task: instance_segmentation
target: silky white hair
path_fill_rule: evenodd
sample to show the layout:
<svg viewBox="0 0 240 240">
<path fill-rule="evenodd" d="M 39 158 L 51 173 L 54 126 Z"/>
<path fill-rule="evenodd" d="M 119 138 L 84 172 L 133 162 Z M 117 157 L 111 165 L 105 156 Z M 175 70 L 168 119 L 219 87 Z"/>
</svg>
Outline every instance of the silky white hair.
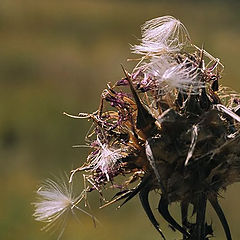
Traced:
<svg viewBox="0 0 240 240">
<path fill-rule="evenodd" d="M 108 181 L 110 180 L 109 175 L 109 171 L 110 173 L 112 169 L 113 171 L 114 166 L 118 160 L 122 158 L 121 149 L 121 148 L 116 149 L 113 147 L 107 146 L 109 145 L 105 143 L 101 143 L 101 142 L 97 137 L 97 142 L 99 146 L 99 149 L 96 155 L 91 158 L 92 161 L 91 164 L 92 165 L 94 169 L 100 169 L 100 170 L 106 177 Z"/>
<path fill-rule="evenodd" d="M 158 79 L 159 84 L 159 88 L 161 91 L 161 86 L 163 86 L 169 90 L 170 91 L 174 89 L 178 89 L 180 92 L 194 94 L 198 94 L 201 88 L 204 87 L 204 83 L 200 82 L 199 79 L 198 74 L 199 76 L 199 71 L 197 67 L 190 66 L 186 66 L 186 59 L 183 63 L 173 66 L 165 71 L 163 75 Z"/>
<path fill-rule="evenodd" d="M 94 217 L 83 209 L 77 206 L 84 197 L 85 190 L 78 196 L 74 196 L 73 191 L 72 183 L 67 182 L 63 180 L 60 184 L 55 181 L 50 179 L 46 179 L 43 183 L 41 187 L 37 191 L 38 202 L 33 203 L 35 210 L 33 215 L 37 221 L 48 223 L 41 229 L 48 231 L 54 227 L 60 227 L 60 232 L 57 239 L 61 239 L 60 238 L 65 230 L 67 217 L 69 216 L 69 213 L 75 214 L 73 209 L 77 209 L 84 213 L 93 218 Z"/>
<path fill-rule="evenodd" d="M 145 55 L 156 55 L 164 53 L 173 52 L 178 52 L 184 48 L 184 47 L 190 43 L 190 37 L 187 30 L 183 24 L 178 20 L 171 16 L 165 16 L 159 17 L 148 21 L 141 27 L 142 33 L 142 39 L 140 45 L 136 45 L 132 47 L 133 53 Z"/>
<path fill-rule="evenodd" d="M 188 64 L 188 59 L 186 59 L 181 63 L 177 63 L 175 59 L 168 55 L 164 54 L 160 56 L 152 56 L 148 62 L 143 62 L 139 68 L 148 76 L 149 76 L 155 80 L 157 84 L 160 95 L 160 91 L 164 94 L 173 90 L 176 89 L 182 92 L 193 94 L 198 94 L 201 88 L 204 87 L 204 83 L 199 81 L 199 76 L 200 72 L 197 66 L 190 66 L 192 65 L 187 66 Z"/>
</svg>

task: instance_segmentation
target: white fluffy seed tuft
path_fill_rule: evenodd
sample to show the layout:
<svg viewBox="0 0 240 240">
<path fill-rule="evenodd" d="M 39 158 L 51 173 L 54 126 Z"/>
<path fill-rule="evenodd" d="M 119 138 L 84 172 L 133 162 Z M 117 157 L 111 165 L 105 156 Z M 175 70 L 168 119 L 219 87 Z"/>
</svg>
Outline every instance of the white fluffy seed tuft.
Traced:
<svg viewBox="0 0 240 240">
<path fill-rule="evenodd" d="M 142 41 L 140 45 L 136 45 L 132 47 L 133 53 L 145 55 L 157 55 L 170 52 L 177 52 L 181 51 L 184 47 L 190 43 L 190 37 L 187 30 L 183 24 L 178 20 L 171 16 L 164 16 L 160 17 L 147 21 L 142 27 Z"/>
<path fill-rule="evenodd" d="M 100 169 L 103 174 L 105 174 L 106 177 L 109 182 L 110 179 L 109 174 L 110 174 L 113 169 L 114 171 L 114 167 L 117 161 L 118 160 L 122 158 L 121 149 L 122 148 L 116 148 L 110 147 L 105 143 L 100 143 L 102 142 L 98 139 L 97 138 L 97 142 L 99 146 L 99 147 L 98 151 L 96 155 L 92 157 L 92 161 L 91 164 L 95 170 L 98 169 Z"/>
<path fill-rule="evenodd" d="M 157 87 L 160 95 L 161 95 L 176 89 L 184 93 L 194 94 L 198 94 L 203 86 L 204 88 L 204 83 L 200 81 L 199 76 L 200 72 L 197 66 L 190 65 L 187 57 L 183 63 L 177 63 L 175 59 L 168 55 L 164 54 L 160 56 L 152 56 L 149 62 L 143 62 L 139 68 L 148 76 L 152 78 L 157 83 Z"/>
<path fill-rule="evenodd" d="M 199 81 L 199 71 L 197 67 L 191 67 L 187 66 L 186 61 L 184 62 L 176 65 L 166 70 L 162 76 L 158 78 L 159 86 L 159 90 L 163 89 L 167 89 L 169 91 L 176 89 L 184 93 L 197 94 L 198 94 L 201 88 L 204 87 L 202 82 Z"/>
<path fill-rule="evenodd" d="M 84 190 L 78 197 L 74 196 L 73 192 L 72 183 L 67 183 L 64 181 L 60 184 L 48 178 L 37 191 L 37 202 L 33 203 L 34 207 L 35 207 L 35 211 L 33 215 L 36 221 L 40 221 L 48 224 L 41 229 L 47 231 L 56 225 L 61 228 L 60 235 L 59 233 L 58 240 L 64 232 L 66 225 L 66 219 L 70 213 L 74 214 L 74 209 L 77 209 L 89 216 L 94 217 L 77 206 L 84 197 Z"/>
</svg>

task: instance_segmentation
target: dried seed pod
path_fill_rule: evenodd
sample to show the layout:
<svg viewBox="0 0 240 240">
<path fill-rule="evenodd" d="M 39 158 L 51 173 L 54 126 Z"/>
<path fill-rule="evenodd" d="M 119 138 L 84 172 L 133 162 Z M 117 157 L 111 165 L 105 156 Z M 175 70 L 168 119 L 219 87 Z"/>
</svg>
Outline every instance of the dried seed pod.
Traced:
<svg viewBox="0 0 240 240">
<path fill-rule="evenodd" d="M 218 83 L 223 67 L 219 60 L 205 51 L 193 45 L 197 52 L 181 53 L 183 47 L 188 44 L 189 37 L 185 27 L 177 20 L 171 17 L 164 17 L 148 21 L 143 28 L 143 37 L 141 45 L 133 47 L 134 52 L 145 55 L 130 75 L 123 67 L 124 78 L 108 91 L 106 90 L 102 101 L 101 114 L 97 116 L 98 121 L 92 133 L 100 141 L 100 145 L 110 149 L 116 149 L 117 155 L 112 152 L 111 156 L 116 164 L 114 168 L 106 168 L 102 166 L 103 162 L 113 162 L 105 158 L 102 163 L 99 158 L 90 157 L 89 166 L 95 165 L 88 174 L 92 188 L 99 191 L 109 183 L 114 187 L 115 178 L 119 175 L 132 174 L 132 178 L 117 186 L 121 188 L 128 188 L 118 193 L 115 199 L 105 205 L 125 199 L 121 206 L 138 194 L 143 207 L 151 222 L 164 239 L 165 238 L 156 219 L 153 214 L 148 199 L 149 191 L 156 190 L 161 192 L 161 197 L 158 208 L 159 212 L 172 227 L 182 233 L 184 239 L 199 240 L 206 240 L 212 233 L 212 228 L 205 221 L 206 201 L 210 201 L 223 225 L 227 239 L 231 239 L 229 227 L 217 199 L 218 192 L 235 182 L 239 181 L 240 176 L 239 123 L 238 110 L 229 109 L 230 102 L 238 95 L 224 95 L 225 88 L 219 89 Z M 172 202 L 180 202 L 182 210 L 182 224 L 178 223 L 170 214 L 168 207 Z M 190 204 L 193 205 L 196 216 L 196 223 L 189 224 L 187 210 Z M 108 110 L 102 107 L 109 101 L 117 113 L 107 114 Z M 127 96 L 115 86 L 124 88 L 129 87 L 132 95 Z M 140 179 L 140 183 L 135 187 L 129 189 L 128 185 L 131 184 L 133 178 Z M 92 156 L 96 153 L 96 147 L 93 147 Z M 226 99 L 225 105 L 221 104 L 222 99 Z M 129 135 L 128 141 L 122 138 Z"/>
<path fill-rule="evenodd" d="M 207 240 L 212 234 L 212 227 L 205 221 L 206 204 L 208 200 L 216 212 L 224 228 L 227 240 L 231 240 L 231 235 L 227 221 L 217 199 L 218 193 L 229 185 L 240 180 L 240 166 L 239 101 L 240 95 L 233 91 L 217 85 L 224 67 L 219 60 L 205 51 L 192 44 L 193 51 L 183 52 L 183 48 L 190 45 L 190 38 L 186 29 L 182 23 L 174 18 L 167 16 L 148 21 L 142 28 L 143 36 L 141 44 L 133 47 L 133 52 L 144 55 L 131 74 L 124 69 L 124 78 L 112 86 L 108 83 L 108 88 L 103 91 L 99 109 L 91 114 L 82 114 L 74 118 L 86 118 L 92 120 L 93 124 L 86 139 L 91 151 L 83 166 L 73 171 L 71 177 L 78 171 L 84 171 L 85 192 L 97 190 L 105 202 L 101 189 L 116 188 L 120 190 L 111 201 L 106 201 L 102 207 L 124 199 L 122 206 L 138 194 L 143 207 L 148 217 L 163 239 L 166 239 L 150 207 L 148 196 L 150 191 L 155 190 L 159 191 L 161 196 L 158 207 L 158 211 L 169 224 L 183 235 L 183 239 L 194 240 Z M 179 202 L 181 206 L 182 223 L 178 223 L 171 215 L 168 208 L 172 202 Z M 193 214 L 196 214 L 196 222 L 192 223 L 188 221 L 188 206 L 193 205 Z M 131 176 L 123 181 L 118 182 L 118 176 Z M 135 181 L 139 182 L 137 186 L 130 186 Z"/>
</svg>

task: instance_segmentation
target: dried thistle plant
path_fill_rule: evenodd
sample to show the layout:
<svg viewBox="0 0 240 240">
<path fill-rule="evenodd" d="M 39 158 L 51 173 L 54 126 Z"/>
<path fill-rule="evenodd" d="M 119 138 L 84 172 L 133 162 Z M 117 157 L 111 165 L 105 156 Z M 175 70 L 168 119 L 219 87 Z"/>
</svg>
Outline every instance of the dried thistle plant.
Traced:
<svg viewBox="0 0 240 240">
<path fill-rule="evenodd" d="M 92 114 L 82 113 L 76 116 L 65 114 L 71 117 L 92 121 L 92 126 L 88 133 L 86 141 L 91 150 L 85 164 L 71 172 L 70 183 L 76 172 L 83 173 L 85 185 L 84 193 L 90 192 L 94 190 L 98 191 L 104 203 L 101 207 L 123 200 L 121 206 L 138 194 L 143 207 L 148 217 L 163 239 L 167 239 L 164 235 L 151 209 L 148 198 L 149 192 L 155 190 L 159 191 L 161 196 L 158 207 L 159 212 L 171 227 L 181 232 L 184 240 L 208 240 L 213 234 L 212 226 L 205 221 L 206 203 L 210 202 L 221 222 L 228 240 L 232 239 L 227 221 L 218 202 L 219 193 L 229 185 L 240 180 L 240 151 L 239 147 L 240 137 L 239 131 L 240 113 L 239 107 L 240 101 L 239 94 L 225 87 L 218 85 L 224 68 L 219 59 L 212 56 L 204 50 L 192 44 L 187 30 L 181 22 L 170 16 L 166 16 L 147 21 L 142 28 L 142 40 L 140 44 L 132 47 L 133 53 L 144 55 L 130 74 L 123 67 L 124 77 L 113 85 L 108 84 L 106 89 L 102 92 L 99 109 Z M 178 223 L 170 214 L 168 208 L 170 204 L 176 202 L 181 203 L 182 223 Z M 36 204 L 35 220 L 54 220 L 59 214 L 51 216 L 41 208 L 42 204 Z M 110 202 L 103 197 L 103 189 L 117 188 L 118 192 Z M 193 215 L 196 215 L 195 222 L 190 221 L 188 214 L 189 205 L 193 205 Z M 123 181 L 119 182 L 118 176 L 122 176 Z M 54 199 L 49 206 L 59 201 Z M 68 206 L 76 205 L 74 200 Z"/>
</svg>

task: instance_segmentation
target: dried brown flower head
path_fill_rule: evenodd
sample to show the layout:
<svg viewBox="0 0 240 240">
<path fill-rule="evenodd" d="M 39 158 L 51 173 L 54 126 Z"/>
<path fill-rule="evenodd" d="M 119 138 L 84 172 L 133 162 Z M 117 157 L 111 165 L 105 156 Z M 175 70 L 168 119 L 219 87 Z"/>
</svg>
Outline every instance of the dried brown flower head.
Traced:
<svg viewBox="0 0 240 240">
<path fill-rule="evenodd" d="M 218 193 L 229 185 L 240 180 L 240 173 L 239 94 L 219 85 L 223 67 L 219 59 L 215 58 L 205 51 L 192 44 L 188 32 L 181 22 L 172 17 L 167 16 L 148 21 L 142 28 L 143 38 L 141 44 L 133 47 L 133 52 L 144 55 L 130 74 L 123 67 L 124 77 L 113 85 L 109 84 L 102 94 L 99 109 L 91 114 L 79 114 L 76 118 L 88 118 L 93 124 L 87 136 L 88 144 L 92 150 L 83 166 L 73 170 L 71 178 L 77 171 L 83 171 L 87 183 L 85 191 L 97 190 L 103 199 L 102 190 L 108 187 L 120 189 L 112 201 L 106 201 L 105 206 L 123 199 L 122 205 L 138 194 L 143 207 L 151 222 L 164 239 L 166 239 L 160 227 L 151 210 L 148 199 L 149 192 L 153 190 L 159 190 L 161 197 L 158 208 L 159 212 L 172 227 L 183 234 L 183 239 L 200 240 L 208 239 L 212 234 L 212 228 L 205 221 L 206 203 L 208 199 L 216 212 L 224 228 L 227 239 L 231 239 L 228 223 L 218 202 Z M 177 223 L 168 210 L 168 205 L 174 202 L 179 202 L 181 206 L 182 224 Z M 196 222 L 190 223 L 188 216 L 188 206 L 193 205 Z M 125 180 L 119 183 L 117 176 L 124 176 Z M 131 187 L 132 183 L 137 181 L 138 185 Z"/>
</svg>

